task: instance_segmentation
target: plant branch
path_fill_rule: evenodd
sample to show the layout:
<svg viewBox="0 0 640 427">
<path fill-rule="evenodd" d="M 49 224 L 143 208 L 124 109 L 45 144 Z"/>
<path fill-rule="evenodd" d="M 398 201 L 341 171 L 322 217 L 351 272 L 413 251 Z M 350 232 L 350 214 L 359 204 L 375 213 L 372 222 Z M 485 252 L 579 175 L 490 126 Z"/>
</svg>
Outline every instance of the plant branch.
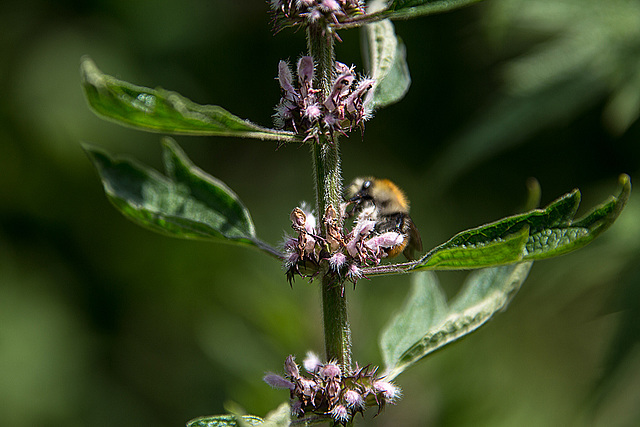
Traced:
<svg viewBox="0 0 640 427">
<path fill-rule="evenodd" d="M 330 275 L 322 274 L 322 296 L 326 360 L 335 360 L 347 370 L 351 370 L 351 333 L 347 313 L 346 299 L 342 287 L 331 280 Z M 339 146 L 337 138 L 330 140 L 323 132 L 318 131 L 318 142 L 311 144 L 316 198 L 316 209 L 319 219 L 322 217 L 328 206 L 338 207 L 341 202 L 342 194 L 342 182 L 340 164 Z M 320 26 L 312 25 L 307 28 L 307 36 L 309 55 L 313 57 L 316 66 L 314 87 L 318 88 L 325 98 L 330 93 L 335 64 L 334 55 L 334 37 Z M 327 233 L 321 220 L 322 234 Z"/>
</svg>

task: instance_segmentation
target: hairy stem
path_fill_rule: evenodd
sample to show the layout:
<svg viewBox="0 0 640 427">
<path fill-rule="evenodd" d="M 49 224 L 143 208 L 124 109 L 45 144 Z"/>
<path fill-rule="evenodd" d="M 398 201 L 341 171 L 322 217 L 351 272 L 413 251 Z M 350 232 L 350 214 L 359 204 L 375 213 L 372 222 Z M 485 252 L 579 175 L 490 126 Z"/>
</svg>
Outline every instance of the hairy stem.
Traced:
<svg viewBox="0 0 640 427">
<path fill-rule="evenodd" d="M 347 370 L 351 370 L 351 332 L 348 320 L 346 298 L 343 292 L 343 288 L 330 280 L 330 276 L 322 274 L 322 296 L 326 360 L 336 360 Z M 316 195 L 316 209 L 320 219 L 330 204 L 337 209 L 341 202 L 342 194 L 342 180 L 341 176 L 339 147 L 337 137 L 332 141 L 319 131 L 319 141 L 311 147 Z M 309 53 L 313 58 L 316 65 L 314 86 L 326 97 L 331 92 L 331 84 L 334 67 L 334 39 L 319 26 L 310 25 L 307 29 L 307 37 Z M 321 224 L 323 234 L 325 234 L 324 224 Z"/>
</svg>

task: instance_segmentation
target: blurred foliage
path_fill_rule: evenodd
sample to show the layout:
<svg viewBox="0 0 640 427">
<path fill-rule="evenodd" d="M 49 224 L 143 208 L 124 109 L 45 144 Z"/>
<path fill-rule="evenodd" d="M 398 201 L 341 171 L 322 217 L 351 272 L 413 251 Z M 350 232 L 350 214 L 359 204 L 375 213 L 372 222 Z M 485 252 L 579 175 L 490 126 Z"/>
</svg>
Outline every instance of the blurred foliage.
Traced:
<svg viewBox="0 0 640 427">
<path fill-rule="evenodd" d="M 78 60 L 87 53 L 107 72 L 125 80 L 175 90 L 199 103 L 216 103 L 263 126 L 270 126 L 272 110 L 280 95 L 275 76 L 279 59 L 296 59 L 305 49 L 303 34 L 285 31 L 273 38 L 265 1 L 245 1 L 8 0 L 0 14 L 0 180 L 0 426 L 176 426 L 200 415 L 224 413 L 224 402 L 234 400 L 250 413 L 264 415 L 286 398 L 286 393 L 272 390 L 260 380 L 265 371 L 278 371 L 286 354 L 323 350 L 316 286 L 298 280 L 290 290 L 278 262 L 250 249 L 165 238 L 135 226 L 110 207 L 79 141 L 86 141 L 116 152 L 126 152 L 159 169 L 159 137 L 105 122 L 91 114 L 81 94 Z M 378 112 L 363 136 L 342 141 L 344 179 L 367 174 L 393 178 L 412 199 L 412 214 L 429 248 L 462 230 L 518 211 L 526 196 L 525 179 L 534 175 L 542 183 L 542 205 L 577 186 L 583 191 L 583 206 L 593 206 L 610 194 L 612 180 L 624 171 L 634 177 L 640 168 L 638 109 L 638 1 L 490 0 L 451 13 L 394 24 L 405 45 L 413 84 L 403 101 Z M 634 425 L 640 421 L 640 296 L 640 203 L 633 197 L 612 229 L 585 249 L 562 258 L 537 263 L 508 311 L 495 317 L 488 328 L 434 355 L 397 380 L 406 396 L 383 417 L 367 416 L 362 425 Z M 278 148 L 272 143 L 206 137 L 177 139 L 198 166 L 229 184 L 250 209 L 258 232 L 265 241 L 277 243 L 289 228 L 288 214 L 296 204 L 313 196 L 308 152 L 294 146 Z M 348 290 L 356 360 L 381 363 L 376 341 L 381 327 L 401 305 L 409 288 L 408 277 L 381 277 Z M 358 31 L 344 31 L 337 51 L 341 61 L 361 66 Z M 461 272 L 438 275 L 449 295 L 455 294 L 464 277 Z"/>
<path fill-rule="evenodd" d="M 602 127 L 613 136 L 621 136 L 640 116 L 640 1 L 616 0 L 604 2 L 597 0 L 498 0 L 490 3 L 485 23 L 488 39 L 494 48 L 507 56 L 500 70 L 504 83 L 500 95 L 483 109 L 445 149 L 432 172 L 431 180 L 446 182 L 495 153 L 525 142 L 530 134 L 552 126 L 561 126 L 597 103 L 605 102 L 601 115 Z"/>
</svg>

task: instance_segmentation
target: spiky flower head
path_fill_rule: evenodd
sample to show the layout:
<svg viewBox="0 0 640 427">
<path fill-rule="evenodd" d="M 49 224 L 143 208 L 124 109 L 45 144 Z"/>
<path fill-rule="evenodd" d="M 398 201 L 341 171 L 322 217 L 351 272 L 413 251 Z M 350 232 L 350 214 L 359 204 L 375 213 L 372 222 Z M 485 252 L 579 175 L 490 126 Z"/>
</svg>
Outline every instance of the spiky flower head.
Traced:
<svg viewBox="0 0 640 427">
<path fill-rule="evenodd" d="M 274 123 L 276 127 L 291 130 L 305 136 L 305 141 L 313 139 L 318 140 L 321 133 L 326 135 L 332 141 L 337 134 L 345 134 L 357 127 L 364 131 L 364 122 L 371 116 L 368 107 L 368 97 L 374 85 L 374 80 L 357 76 L 353 66 L 349 67 L 342 63 L 336 61 L 333 79 L 330 92 L 326 97 L 313 87 L 315 69 L 313 58 L 309 56 L 302 56 L 297 63 L 297 86 L 294 84 L 293 73 L 285 61 L 280 61 L 278 67 L 278 80 L 282 90 L 280 102 L 275 106 Z"/>
<path fill-rule="evenodd" d="M 343 205 L 336 209 L 330 205 L 325 212 L 322 218 L 325 234 L 321 235 L 314 215 L 304 206 L 295 208 L 291 214 L 292 228 L 298 233 L 298 237 L 288 237 L 284 249 L 284 266 L 290 284 L 297 275 L 312 279 L 322 271 L 342 286 L 344 291 L 344 280 L 351 281 L 355 285 L 358 280 L 364 277 L 362 270 L 366 266 L 378 265 L 389 253 L 390 249 L 402 245 L 407 236 L 399 231 L 379 231 L 377 214 L 375 210 L 363 209 L 358 216 L 350 231 L 345 228 L 346 209 Z"/>
<path fill-rule="evenodd" d="M 271 0 L 271 6 L 274 16 L 274 27 L 276 32 L 288 26 L 320 26 L 326 34 L 337 37 L 330 26 L 344 21 L 351 17 L 365 13 L 364 1 L 360 0 Z"/>
<path fill-rule="evenodd" d="M 309 368 L 304 375 L 300 372 L 293 356 L 288 356 L 285 362 L 285 375 L 269 374 L 264 377 L 265 382 L 276 388 L 286 389 L 290 391 L 292 416 L 300 417 L 309 414 L 329 416 L 336 423 L 344 425 L 351 421 L 354 415 L 363 411 L 368 406 L 377 406 L 379 413 L 386 404 L 395 403 L 401 396 L 400 390 L 397 386 L 381 377 L 377 377 L 377 368 L 369 365 L 364 368 L 358 368 L 357 363 L 355 369 L 347 371 L 335 362 L 322 363 L 314 354 L 310 352 L 304 362 L 305 368 Z"/>
</svg>

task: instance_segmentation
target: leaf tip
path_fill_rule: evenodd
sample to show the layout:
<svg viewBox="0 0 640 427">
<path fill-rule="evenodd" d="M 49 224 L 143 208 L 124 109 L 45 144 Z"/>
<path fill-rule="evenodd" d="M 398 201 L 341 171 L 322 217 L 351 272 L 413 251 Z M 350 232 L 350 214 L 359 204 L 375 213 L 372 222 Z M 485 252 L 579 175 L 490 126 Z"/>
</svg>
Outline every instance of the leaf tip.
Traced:
<svg viewBox="0 0 640 427">
<path fill-rule="evenodd" d="M 631 190 L 631 179 L 629 175 L 625 173 L 624 173 L 619 176 L 618 180 L 623 192 L 628 194 Z"/>
<path fill-rule="evenodd" d="M 94 61 L 87 55 L 81 56 L 80 66 L 80 70 L 81 74 L 82 82 L 90 85 L 95 86 L 102 80 L 102 72 L 98 68 Z"/>
<path fill-rule="evenodd" d="M 82 149 L 89 158 L 90 160 L 94 161 L 95 157 L 96 154 L 100 152 L 99 148 L 93 145 L 86 142 L 80 142 L 80 145 Z"/>
<path fill-rule="evenodd" d="M 168 150 L 175 151 L 175 148 L 178 147 L 176 140 L 168 136 L 163 136 L 161 139 L 161 145 L 164 150 Z"/>
<path fill-rule="evenodd" d="M 526 180 L 527 198 L 525 205 L 525 210 L 532 210 L 538 208 L 540 204 L 542 191 L 541 186 L 538 180 L 534 177 L 531 177 Z"/>
<path fill-rule="evenodd" d="M 632 190 L 631 180 L 630 176 L 624 173 L 619 176 L 618 181 L 621 188 L 616 200 L 618 207 L 617 211 L 615 215 L 617 216 L 624 207 L 630 196 L 631 188 Z"/>
</svg>

